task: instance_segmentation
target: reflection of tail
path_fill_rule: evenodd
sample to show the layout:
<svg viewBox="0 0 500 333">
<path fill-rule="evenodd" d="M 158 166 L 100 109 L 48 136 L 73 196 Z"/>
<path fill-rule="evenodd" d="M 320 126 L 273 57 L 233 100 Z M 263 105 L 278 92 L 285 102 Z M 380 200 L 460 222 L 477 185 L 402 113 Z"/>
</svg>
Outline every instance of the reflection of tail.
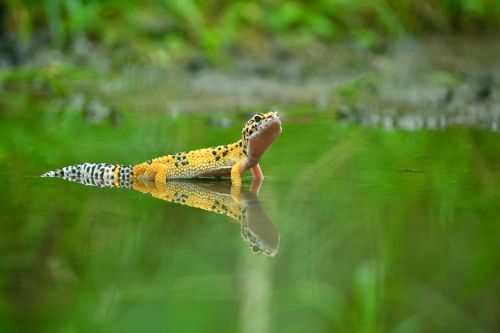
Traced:
<svg viewBox="0 0 500 333">
<path fill-rule="evenodd" d="M 86 185 L 102 187 L 131 187 L 133 176 L 133 166 L 130 165 L 126 166 L 101 163 L 86 163 L 82 164 L 69 166 L 42 174 L 41 177 L 47 177 L 60 178 Z"/>
</svg>

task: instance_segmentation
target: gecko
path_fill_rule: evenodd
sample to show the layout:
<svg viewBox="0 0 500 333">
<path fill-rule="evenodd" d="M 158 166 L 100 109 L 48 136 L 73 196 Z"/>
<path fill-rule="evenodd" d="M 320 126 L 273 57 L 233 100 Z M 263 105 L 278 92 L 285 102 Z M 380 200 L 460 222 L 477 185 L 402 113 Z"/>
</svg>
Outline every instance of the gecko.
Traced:
<svg viewBox="0 0 500 333">
<path fill-rule="evenodd" d="M 86 163 L 69 166 L 42 174 L 41 177 L 53 177 L 80 182 L 86 185 L 93 185 L 103 187 L 131 187 L 135 181 L 152 181 L 156 184 L 164 183 L 174 179 L 186 179 L 208 177 L 214 177 L 230 175 L 234 193 L 238 193 L 242 185 L 241 172 L 250 169 L 257 184 L 263 180 L 263 175 L 259 162 L 266 151 L 282 131 L 280 118 L 275 110 L 265 113 L 259 113 L 254 115 L 245 123 L 241 133 L 241 139 L 233 143 L 219 146 L 166 155 L 135 165 L 125 165 L 101 163 Z"/>
</svg>

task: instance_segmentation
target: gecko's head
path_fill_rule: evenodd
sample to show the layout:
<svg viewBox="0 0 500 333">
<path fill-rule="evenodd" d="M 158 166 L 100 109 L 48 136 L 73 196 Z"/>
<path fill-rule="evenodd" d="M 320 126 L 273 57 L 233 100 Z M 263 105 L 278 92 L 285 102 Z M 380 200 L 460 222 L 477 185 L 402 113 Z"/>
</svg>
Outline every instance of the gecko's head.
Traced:
<svg viewBox="0 0 500 333">
<path fill-rule="evenodd" d="M 245 123 L 242 132 L 242 138 L 245 152 L 250 159 L 258 162 L 264 153 L 282 131 L 280 118 L 278 116 L 277 112 L 272 111 L 265 113 L 260 113 L 255 115 Z"/>
</svg>

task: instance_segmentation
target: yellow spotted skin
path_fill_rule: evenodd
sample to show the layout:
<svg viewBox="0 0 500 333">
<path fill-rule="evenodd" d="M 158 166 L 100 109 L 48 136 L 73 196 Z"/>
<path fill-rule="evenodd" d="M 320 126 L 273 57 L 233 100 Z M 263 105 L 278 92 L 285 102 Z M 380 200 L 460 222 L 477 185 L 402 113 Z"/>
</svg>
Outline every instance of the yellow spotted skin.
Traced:
<svg viewBox="0 0 500 333">
<path fill-rule="evenodd" d="M 135 179 L 163 181 L 170 179 L 183 179 L 200 177 L 205 176 L 218 176 L 227 174 L 226 169 L 230 171 L 231 167 L 239 161 L 244 160 L 246 156 L 242 148 L 242 140 L 232 144 L 184 152 L 163 156 L 134 166 L 133 170 Z M 160 176 L 157 180 L 158 173 Z"/>
<path fill-rule="evenodd" d="M 252 138 L 258 137 L 259 131 L 272 121 L 280 122 L 276 112 L 269 112 L 254 115 L 251 119 L 246 122 L 242 130 L 242 139 L 234 143 L 230 144 L 184 152 L 159 157 L 143 163 L 133 166 L 133 180 L 150 181 L 154 181 L 157 183 L 162 183 L 171 179 L 184 179 L 215 176 L 231 175 L 232 184 L 236 187 L 241 187 L 241 172 L 249 168 L 258 167 L 258 161 L 261 156 L 253 157 L 249 157 L 248 153 L 249 143 Z"/>
</svg>

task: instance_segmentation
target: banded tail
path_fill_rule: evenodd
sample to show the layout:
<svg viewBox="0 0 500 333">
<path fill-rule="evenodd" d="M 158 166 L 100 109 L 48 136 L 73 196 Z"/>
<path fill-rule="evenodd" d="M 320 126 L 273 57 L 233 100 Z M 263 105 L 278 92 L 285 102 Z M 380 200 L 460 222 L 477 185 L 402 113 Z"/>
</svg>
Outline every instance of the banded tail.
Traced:
<svg viewBox="0 0 500 333">
<path fill-rule="evenodd" d="M 86 163 L 82 164 L 69 166 L 42 174 L 41 177 L 45 177 L 60 178 L 85 185 L 101 187 L 122 187 L 129 188 L 132 186 L 133 176 L 133 165 L 127 165 L 125 166 L 102 163 Z"/>
</svg>

